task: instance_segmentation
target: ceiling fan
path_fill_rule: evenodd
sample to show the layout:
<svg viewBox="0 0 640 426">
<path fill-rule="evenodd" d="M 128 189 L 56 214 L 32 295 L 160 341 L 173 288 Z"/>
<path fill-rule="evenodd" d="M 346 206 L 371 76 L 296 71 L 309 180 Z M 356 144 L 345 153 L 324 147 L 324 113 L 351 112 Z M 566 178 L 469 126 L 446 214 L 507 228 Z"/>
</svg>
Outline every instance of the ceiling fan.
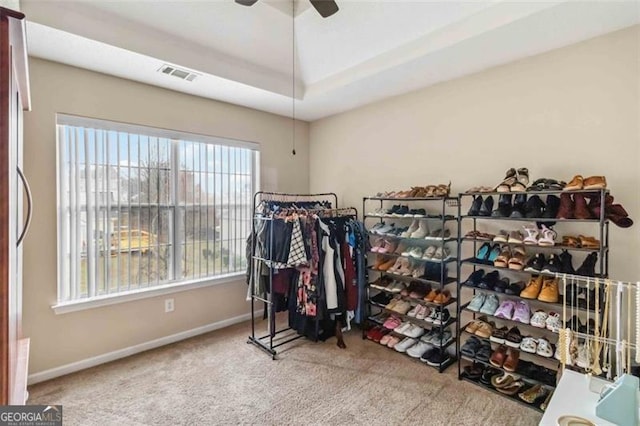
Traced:
<svg viewBox="0 0 640 426">
<path fill-rule="evenodd" d="M 335 1 L 331 0 L 309 0 L 312 5 L 323 18 L 329 17 L 335 13 L 339 10 L 338 6 Z M 235 2 L 241 5 L 246 6 L 251 6 L 259 0 L 235 0 Z"/>
</svg>

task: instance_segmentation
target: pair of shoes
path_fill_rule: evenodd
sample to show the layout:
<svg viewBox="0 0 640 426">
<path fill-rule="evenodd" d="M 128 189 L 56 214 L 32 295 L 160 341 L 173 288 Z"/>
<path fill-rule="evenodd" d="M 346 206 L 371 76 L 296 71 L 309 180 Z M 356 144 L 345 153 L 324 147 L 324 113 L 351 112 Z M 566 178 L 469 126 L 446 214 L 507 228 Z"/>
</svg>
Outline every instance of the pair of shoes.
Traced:
<svg viewBox="0 0 640 426">
<path fill-rule="evenodd" d="M 428 222 L 426 219 L 418 220 L 420 219 L 414 219 L 409 227 L 404 232 L 400 234 L 400 237 L 405 238 L 413 238 L 422 239 L 429 235 Z"/>
<path fill-rule="evenodd" d="M 521 232 L 516 230 L 512 231 L 501 230 L 492 238 L 493 242 L 501 243 L 516 244 L 523 244 L 523 236 Z"/>
<path fill-rule="evenodd" d="M 439 367 L 448 365 L 452 360 L 451 356 L 449 354 L 445 349 L 441 349 L 436 347 L 432 347 L 423 353 L 421 357 L 420 356 L 420 361 L 424 362 L 431 366 L 435 367 Z"/>
<path fill-rule="evenodd" d="M 490 193 L 495 191 L 492 187 L 484 186 L 473 186 L 464 192 L 469 194 L 476 193 Z"/>
<path fill-rule="evenodd" d="M 538 277 L 532 277 L 530 281 L 525 288 L 520 294 L 520 297 L 527 299 L 536 299 L 543 302 L 552 303 L 557 303 L 559 299 L 558 278 L 536 276 Z"/>
<path fill-rule="evenodd" d="M 385 287 L 381 288 L 384 291 L 393 294 L 399 294 L 406 288 L 405 284 L 399 281 L 394 280 L 394 281 L 389 282 L 389 284 Z M 374 284 L 371 284 L 371 288 L 372 287 L 376 288 L 381 289 L 378 287 L 375 287 Z M 388 280 L 391 279 L 388 277 L 384 277 Z"/>
<path fill-rule="evenodd" d="M 425 317 L 425 322 L 431 323 L 435 325 L 443 325 L 447 323 L 451 318 L 449 311 L 445 308 L 439 307 L 432 310 L 430 315 L 427 317 Z"/>
<path fill-rule="evenodd" d="M 487 196 L 484 200 L 482 196 L 475 196 L 473 199 L 472 204 L 467 214 L 469 216 L 491 216 L 494 201 L 492 196 Z"/>
<path fill-rule="evenodd" d="M 536 227 L 523 225 L 523 228 L 526 235 L 522 242 L 526 245 L 536 245 L 545 247 L 554 246 L 555 244 L 555 240 L 557 237 L 557 233 L 553 230 L 542 224 L 540 230 Z"/>
<path fill-rule="evenodd" d="M 373 282 L 369 283 L 369 286 L 376 289 L 381 290 L 386 290 L 392 283 L 393 285 L 393 281 L 390 277 L 384 276 L 382 276 Z"/>
<path fill-rule="evenodd" d="M 501 183 L 497 185 L 494 189 L 497 192 L 524 192 L 526 188 L 529 183 L 529 172 L 527 168 L 510 168 L 506 173 L 505 177 Z"/>
<path fill-rule="evenodd" d="M 545 178 L 540 178 L 533 182 L 532 185 L 527 188 L 527 191 L 560 191 L 564 189 L 566 182 L 553 179 Z"/>
<path fill-rule="evenodd" d="M 396 333 L 401 334 L 411 338 L 415 338 L 416 339 L 422 336 L 426 332 L 423 328 L 409 322 L 405 322 L 393 330 Z"/>
<path fill-rule="evenodd" d="M 496 324 L 488 320 L 486 316 L 482 316 L 467 324 L 464 329 L 467 333 L 472 334 L 484 339 L 489 339 Z"/>
<path fill-rule="evenodd" d="M 549 392 L 545 387 L 539 384 L 537 384 L 530 387 L 530 388 L 519 393 L 518 396 L 521 400 L 530 404 L 534 404 L 539 401 L 546 397 Z"/>
<path fill-rule="evenodd" d="M 417 304 L 414 308 L 407 313 L 408 316 L 413 317 L 414 317 L 419 320 L 423 320 L 428 317 L 431 313 L 431 310 L 426 306 L 421 304 Z"/>
<path fill-rule="evenodd" d="M 508 347 L 504 345 L 500 345 L 492 354 L 489 362 L 495 367 L 503 369 L 509 372 L 515 372 L 519 361 L 519 351 Z"/>
<path fill-rule="evenodd" d="M 560 205 L 556 217 L 559 219 L 595 219 L 600 216 L 595 216 L 589 208 L 584 193 L 578 193 L 572 194 L 570 193 L 562 193 L 560 196 Z"/>
<path fill-rule="evenodd" d="M 541 310 L 536 310 L 538 311 L 534 312 L 530 320 L 530 325 L 537 328 L 545 329 L 545 328 L 553 332 L 557 333 L 559 329 L 563 327 L 562 322 L 558 313 L 552 312 L 547 313 Z"/>
<path fill-rule="evenodd" d="M 391 331 L 381 326 L 376 326 L 371 329 L 366 333 L 366 337 L 370 340 L 375 341 L 373 342 L 379 343 L 384 336 L 388 334 Z"/>
<path fill-rule="evenodd" d="M 396 250 L 397 246 L 398 245 L 385 239 L 381 239 L 371 248 L 371 252 L 382 253 L 380 254 L 392 253 Z"/>
<path fill-rule="evenodd" d="M 428 333 L 423 336 L 421 340 L 424 342 L 431 344 L 435 346 L 444 346 L 451 342 L 453 338 L 452 332 L 448 329 L 446 329 L 441 332 L 437 329 L 433 329 Z"/>
<path fill-rule="evenodd" d="M 525 386 L 525 383 L 516 376 L 509 373 L 505 373 L 499 372 L 491 377 L 491 385 L 497 390 L 508 395 L 513 395 Z"/>
<path fill-rule="evenodd" d="M 597 250 L 600 248 L 600 241 L 594 237 L 590 236 L 579 235 L 577 236 L 566 235 L 562 237 L 562 245 L 567 247 L 580 248 L 585 248 Z"/>
<path fill-rule="evenodd" d="M 477 252 L 475 257 L 476 261 L 483 263 L 492 264 L 496 260 L 500 253 L 501 249 L 499 244 L 491 244 L 487 242 L 481 245 Z"/>
<path fill-rule="evenodd" d="M 602 189 L 606 188 L 607 184 L 605 176 L 592 176 L 585 178 L 580 175 L 575 175 L 565 186 L 563 189 L 566 191 L 591 190 Z"/>
<path fill-rule="evenodd" d="M 497 208 L 491 212 L 491 217 L 508 218 L 525 218 L 528 210 L 532 208 L 527 205 L 532 203 L 527 201 L 527 195 L 523 193 L 515 194 L 515 199 L 511 193 L 499 195 Z"/>
<path fill-rule="evenodd" d="M 479 293 L 474 296 L 469 305 L 467 309 L 477 312 L 489 315 L 493 315 L 497 308 L 499 304 L 499 300 L 496 295 L 490 294 Z"/>
<path fill-rule="evenodd" d="M 493 262 L 494 266 L 498 267 L 507 268 L 515 270 L 521 270 L 524 268 L 525 258 L 525 252 L 524 247 L 520 246 L 516 246 L 512 248 L 506 245 L 501 248 L 500 253 Z"/>
<path fill-rule="evenodd" d="M 466 239 L 482 240 L 487 241 L 491 241 L 495 238 L 494 234 L 479 232 L 481 231 L 473 230 L 475 231 L 470 231 L 463 237 Z"/>
<path fill-rule="evenodd" d="M 543 357 L 549 358 L 553 356 L 554 352 L 553 346 L 551 344 L 548 340 L 542 337 L 536 339 L 530 336 L 526 336 L 528 337 L 524 337 L 520 345 L 520 350 L 527 353 L 536 354 Z"/>
<path fill-rule="evenodd" d="M 493 315 L 498 318 L 521 322 L 521 323 L 525 324 L 529 324 L 530 318 L 530 310 L 529 306 L 526 301 L 522 301 L 504 300 L 500 305 L 495 311 Z"/>
<path fill-rule="evenodd" d="M 421 299 L 431 292 L 431 285 L 417 281 L 410 281 L 409 286 L 402 290 L 400 294 L 405 297 L 416 299 Z"/>
</svg>

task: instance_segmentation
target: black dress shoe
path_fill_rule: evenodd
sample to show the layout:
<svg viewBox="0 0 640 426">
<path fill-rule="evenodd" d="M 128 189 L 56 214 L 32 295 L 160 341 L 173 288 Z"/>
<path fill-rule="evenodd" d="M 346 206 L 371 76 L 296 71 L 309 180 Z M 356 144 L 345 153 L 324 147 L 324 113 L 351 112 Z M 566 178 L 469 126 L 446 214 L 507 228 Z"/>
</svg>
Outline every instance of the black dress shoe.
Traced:
<svg viewBox="0 0 640 426">
<path fill-rule="evenodd" d="M 496 282 L 497 282 L 499 278 L 499 274 L 498 271 L 493 271 L 483 276 L 479 283 L 478 283 L 476 287 L 483 289 L 494 290 Z"/>
<path fill-rule="evenodd" d="M 484 269 L 479 269 L 470 274 L 466 281 L 464 283 L 465 285 L 473 287 L 477 287 L 483 277 L 485 273 Z"/>
<path fill-rule="evenodd" d="M 527 194 L 516 194 L 514 201 L 513 208 L 509 217 L 516 218 L 524 218 L 526 213 Z"/>
<path fill-rule="evenodd" d="M 505 293 L 506 290 L 509 286 L 510 281 L 508 277 L 504 277 L 499 279 L 495 282 L 494 289 L 494 291 L 501 293 Z"/>
<path fill-rule="evenodd" d="M 509 217 L 513 209 L 512 204 L 512 198 L 513 198 L 512 194 L 501 194 L 499 198 L 498 205 L 497 209 L 492 212 L 491 217 Z"/>
<path fill-rule="evenodd" d="M 469 216 L 478 216 L 482 205 L 483 204 L 483 200 L 482 196 L 477 196 L 473 198 L 473 201 L 471 206 L 467 214 Z"/>
<path fill-rule="evenodd" d="M 479 216 L 491 216 L 491 214 L 493 207 L 494 201 L 492 196 L 490 196 L 485 198 L 479 211 Z"/>
<path fill-rule="evenodd" d="M 524 282 L 520 281 L 512 283 L 505 289 L 505 294 L 518 296 L 525 287 L 526 286 Z"/>
<path fill-rule="evenodd" d="M 525 208 L 525 218 L 539 218 L 543 217 L 543 213 L 545 205 L 538 195 L 534 195 L 529 197 L 526 203 Z"/>
</svg>

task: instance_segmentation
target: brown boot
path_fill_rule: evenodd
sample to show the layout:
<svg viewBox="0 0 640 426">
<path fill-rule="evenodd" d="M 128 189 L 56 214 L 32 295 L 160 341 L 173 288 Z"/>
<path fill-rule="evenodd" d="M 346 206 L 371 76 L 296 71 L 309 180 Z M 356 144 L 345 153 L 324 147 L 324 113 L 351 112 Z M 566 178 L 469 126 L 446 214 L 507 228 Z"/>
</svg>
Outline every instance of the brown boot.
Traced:
<svg viewBox="0 0 640 426">
<path fill-rule="evenodd" d="M 562 193 L 560 197 L 560 206 L 556 217 L 559 219 L 574 219 L 574 204 L 571 198 L 571 195 L 567 193 Z"/>
<path fill-rule="evenodd" d="M 577 193 L 573 196 L 575 206 L 574 215 L 576 219 L 593 219 L 594 216 L 589 208 L 588 208 L 586 200 L 583 194 Z M 599 216 L 594 217 L 600 217 Z"/>
<path fill-rule="evenodd" d="M 601 212 L 601 198 L 599 193 L 589 193 L 585 195 L 590 199 L 588 207 L 591 212 L 595 218 L 600 218 Z M 605 211 L 608 206 L 612 205 L 614 198 L 610 195 L 605 195 Z"/>
</svg>

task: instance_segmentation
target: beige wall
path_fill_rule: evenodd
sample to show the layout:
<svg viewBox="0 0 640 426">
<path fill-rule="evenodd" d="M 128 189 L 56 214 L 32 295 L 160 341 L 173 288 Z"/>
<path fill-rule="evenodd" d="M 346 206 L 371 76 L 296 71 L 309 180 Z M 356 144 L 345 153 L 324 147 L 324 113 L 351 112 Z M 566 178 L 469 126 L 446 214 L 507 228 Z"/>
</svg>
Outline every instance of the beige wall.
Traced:
<svg viewBox="0 0 640 426">
<path fill-rule="evenodd" d="M 640 280 L 640 266 L 636 256 L 640 251 L 640 183 L 639 92 L 640 88 L 639 49 L 640 26 L 627 29 L 554 51 L 373 104 L 312 123 L 310 132 L 311 150 L 311 191 L 330 190 L 339 192 L 342 205 L 362 206 L 362 197 L 379 191 L 452 181 L 452 190 L 456 193 L 477 185 L 496 185 L 509 167 L 528 167 L 533 178 L 550 177 L 568 180 L 577 172 L 584 175 L 605 174 L 614 195 L 627 209 L 637 224 L 629 229 L 611 228 L 611 275 L 620 279 Z"/>
<path fill-rule="evenodd" d="M 24 146 L 25 168 L 33 193 L 35 207 L 32 226 L 24 247 L 24 333 L 31 338 L 30 370 L 31 374 L 248 313 L 249 305 L 245 302 L 246 286 L 242 281 L 177 293 L 171 296 L 175 299 L 175 312 L 164 314 L 164 296 L 55 316 L 51 307 L 56 301 L 56 145 L 55 114 L 59 112 L 257 142 L 261 144 L 262 175 L 263 189 L 296 192 L 308 192 L 308 123 L 300 122 L 297 129 L 297 156 L 291 157 L 291 120 L 286 118 L 246 108 L 187 95 L 38 59 L 31 58 L 32 112 L 25 114 Z"/>
</svg>

